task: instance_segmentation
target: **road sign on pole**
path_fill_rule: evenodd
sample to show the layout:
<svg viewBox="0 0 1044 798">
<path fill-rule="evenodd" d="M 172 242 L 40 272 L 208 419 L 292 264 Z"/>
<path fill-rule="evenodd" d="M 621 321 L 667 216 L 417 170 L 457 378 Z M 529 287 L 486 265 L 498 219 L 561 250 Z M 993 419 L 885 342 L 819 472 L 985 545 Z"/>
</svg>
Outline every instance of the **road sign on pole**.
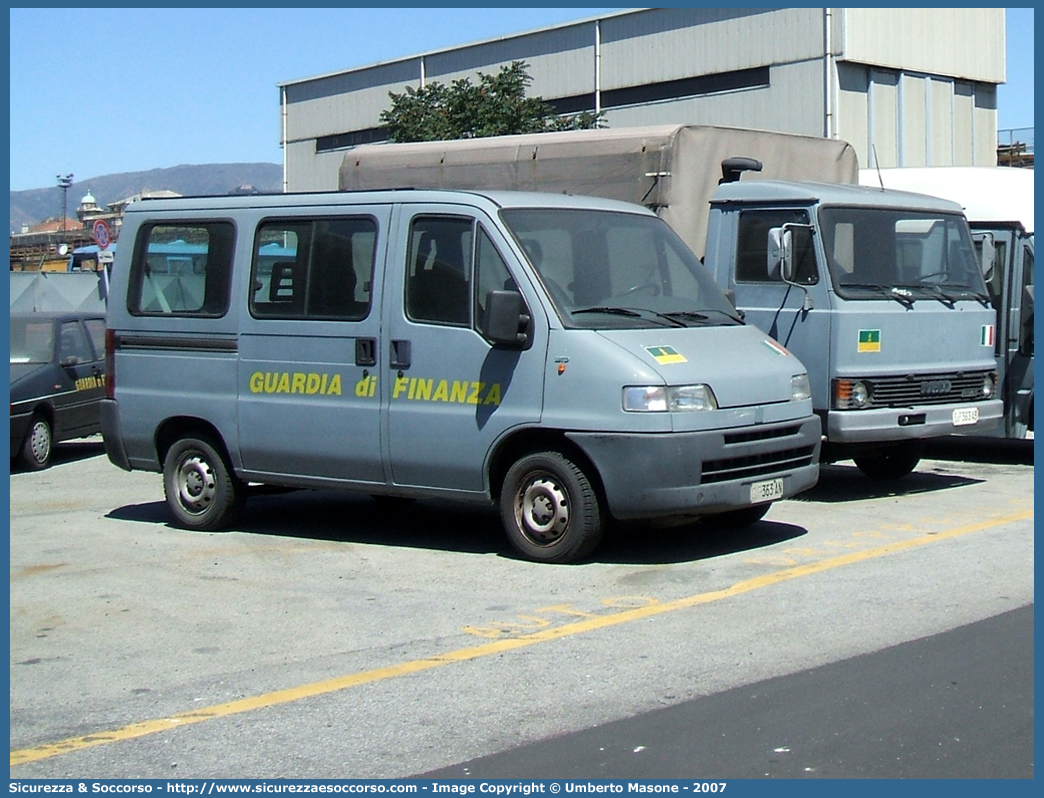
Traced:
<svg viewBox="0 0 1044 798">
<path fill-rule="evenodd" d="M 106 250 L 111 242 L 111 233 L 109 228 L 105 221 L 99 219 L 94 222 L 92 229 L 92 238 L 101 250 Z"/>
</svg>

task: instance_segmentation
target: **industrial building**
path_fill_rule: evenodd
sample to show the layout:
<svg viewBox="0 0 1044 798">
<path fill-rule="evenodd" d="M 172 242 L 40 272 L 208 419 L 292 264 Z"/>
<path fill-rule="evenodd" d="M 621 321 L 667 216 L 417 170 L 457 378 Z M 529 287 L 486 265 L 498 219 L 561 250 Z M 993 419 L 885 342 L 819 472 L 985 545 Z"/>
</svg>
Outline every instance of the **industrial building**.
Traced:
<svg viewBox="0 0 1044 798">
<path fill-rule="evenodd" d="M 390 106 L 389 94 L 437 80 L 444 84 L 482 72 L 490 75 L 517 59 L 530 64 L 530 96 L 541 96 L 560 112 L 601 111 L 608 127 L 677 123 L 757 128 L 842 139 L 854 145 L 861 166 L 995 165 L 997 161 L 997 85 L 1005 81 L 1005 11 L 1000 8 L 743 9 L 735 8 L 664 8 L 630 10 L 279 84 L 285 190 L 336 190 L 338 169 L 348 147 L 384 139 L 378 115 Z"/>
</svg>

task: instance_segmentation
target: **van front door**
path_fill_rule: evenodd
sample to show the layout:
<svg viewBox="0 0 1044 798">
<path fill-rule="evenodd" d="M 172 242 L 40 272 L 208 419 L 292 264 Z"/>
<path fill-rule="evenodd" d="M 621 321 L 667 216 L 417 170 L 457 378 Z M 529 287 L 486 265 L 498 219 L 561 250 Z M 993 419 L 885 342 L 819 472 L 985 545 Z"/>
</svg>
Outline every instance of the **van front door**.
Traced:
<svg viewBox="0 0 1044 798">
<path fill-rule="evenodd" d="M 243 467 L 261 482 L 266 474 L 299 477 L 305 483 L 326 481 L 382 484 L 385 480 L 380 435 L 380 408 L 376 372 L 379 357 L 379 308 L 373 298 L 379 295 L 381 253 L 391 213 L 387 207 L 339 209 L 337 215 L 299 215 L 262 219 L 258 225 L 253 244 L 249 314 L 243 321 L 240 339 L 238 426 Z"/>
<path fill-rule="evenodd" d="M 540 421 L 545 336 L 541 332 L 523 349 L 495 348 L 479 334 L 487 291 L 517 288 L 504 256 L 509 247 L 492 222 L 456 207 L 404 206 L 385 295 L 386 346 L 383 366 L 392 482 L 398 485 L 476 494 L 486 491 L 486 461 L 496 441 L 510 428 Z"/>
</svg>

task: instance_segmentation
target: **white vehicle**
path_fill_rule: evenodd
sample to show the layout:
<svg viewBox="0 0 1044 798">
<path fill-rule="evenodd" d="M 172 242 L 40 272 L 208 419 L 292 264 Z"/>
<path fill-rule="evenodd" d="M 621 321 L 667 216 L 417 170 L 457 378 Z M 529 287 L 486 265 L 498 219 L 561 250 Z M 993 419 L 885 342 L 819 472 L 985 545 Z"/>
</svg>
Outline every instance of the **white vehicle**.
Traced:
<svg viewBox="0 0 1044 798">
<path fill-rule="evenodd" d="M 919 192 L 955 201 L 963 206 L 977 247 L 981 249 L 984 241 L 994 249 L 994 267 L 986 282 L 991 300 L 997 311 L 997 324 L 994 344 L 1005 414 L 1003 426 L 982 434 L 1017 439 L 1025 438 L 1033 429 L 1034 388 L 1033 381 L 1033 352 L 1034 170 L 1005 167 L 922 167 L 860 171 L 860 182 L 865 185 Z"/>
</svg>

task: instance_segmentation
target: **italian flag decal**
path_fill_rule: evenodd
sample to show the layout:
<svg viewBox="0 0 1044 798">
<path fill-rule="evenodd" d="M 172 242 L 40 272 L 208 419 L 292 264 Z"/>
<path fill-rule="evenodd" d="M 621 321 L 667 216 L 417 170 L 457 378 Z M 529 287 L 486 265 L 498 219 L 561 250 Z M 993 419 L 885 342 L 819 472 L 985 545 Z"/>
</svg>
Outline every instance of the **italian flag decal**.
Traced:
<svg viewBox="0 0 1044 798">
<path fill-rule="evenodd" d="M 982 346 L 993 346 L 995 341 L 995 326 L 991 324 L 992 325 L 983 325 L 981 328 L 980 342 Z"/>
<path fill-rule="evenodd" d="M 880 330 L 860 330 L 858 333 L 858 339 L 857 352 L 881 352 L 881 335 Z"/>
</svg>

